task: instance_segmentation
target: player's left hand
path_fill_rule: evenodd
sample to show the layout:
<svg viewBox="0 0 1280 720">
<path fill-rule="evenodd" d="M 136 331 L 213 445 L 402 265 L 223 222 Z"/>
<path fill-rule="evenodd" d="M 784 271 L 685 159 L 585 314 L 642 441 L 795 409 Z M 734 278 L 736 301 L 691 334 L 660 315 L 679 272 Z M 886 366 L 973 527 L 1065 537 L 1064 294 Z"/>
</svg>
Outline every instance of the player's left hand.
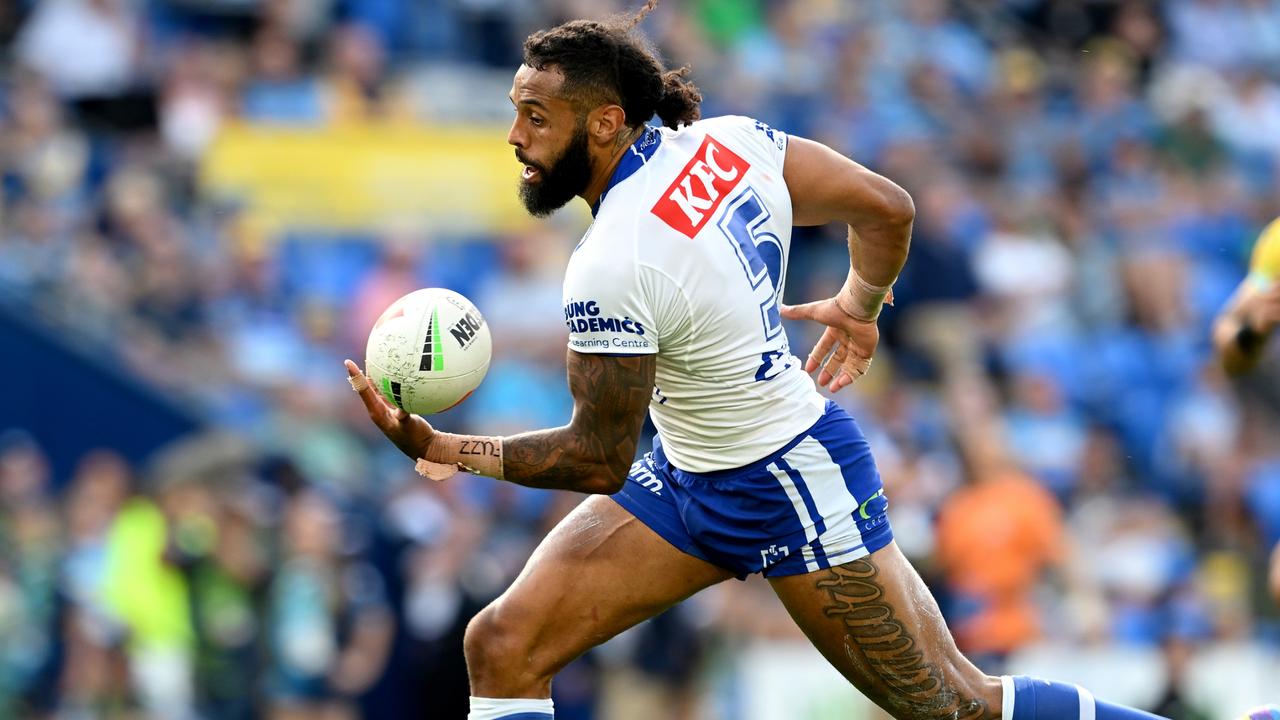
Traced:
<svg viewBox="0 0 1280 720">
<path fill-rule="evenodd" d="M 817 382 L 835 393 L 868 372 L 880 336 L 876 322 L 855 319 L 838 306 L 834 297 L 823 300 L 794 306 L 780 305 L 781 317 L 797 320 L 809 320 L 821 323 L 827 328 L 806 360 L 805 371 L 811 373 L 821 367 Z"/>
<path fill-rule="evenodd" d="M 441 480 L 457 471 L 455 467 L 422 460 L 435 432 L 431 425 L 420 416 L 392 406 L 375 389 L 372 382 L 351 359 L 344 362 L 348 373 L 348 380 L 363 402 L 371 420 L 393 444 L 413 460 L 420 460 L 419 471 L 431 479 Z M 429 465 L 431 471 L 449 469 L 444 478 L 422 470 L 422 463 Z"/>
</svg>

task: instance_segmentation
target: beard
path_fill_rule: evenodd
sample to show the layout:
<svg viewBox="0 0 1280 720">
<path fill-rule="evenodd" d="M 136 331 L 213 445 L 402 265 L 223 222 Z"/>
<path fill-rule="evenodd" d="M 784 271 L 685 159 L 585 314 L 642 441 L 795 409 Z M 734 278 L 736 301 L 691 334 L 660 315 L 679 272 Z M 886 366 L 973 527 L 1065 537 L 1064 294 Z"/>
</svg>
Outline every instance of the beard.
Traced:
<svg viewBox="0 0 1280 720">
<path fill-rule="evenodd" d="M 519 197 L 529 213 L 540 218 L 548 216 L 585 191 L 591 177 L 591 161 L 588 149 L 588 137 L 585 131 L 585 123 L 578 123 L 567 147 L 547 166 L 527 161 L 517 150 L 517 158 L 522 162 L 535 168 L 538 172 L 538 182 L 520 181 Z"/>
</svg>

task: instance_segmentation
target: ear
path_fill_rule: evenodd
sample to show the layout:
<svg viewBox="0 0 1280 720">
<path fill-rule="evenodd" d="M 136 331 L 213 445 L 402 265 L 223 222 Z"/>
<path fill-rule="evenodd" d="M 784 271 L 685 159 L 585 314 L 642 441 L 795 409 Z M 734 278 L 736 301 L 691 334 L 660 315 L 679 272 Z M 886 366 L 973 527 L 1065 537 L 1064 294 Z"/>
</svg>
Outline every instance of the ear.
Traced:
<svg viewBox="0 0 1280 720">
<path fill-rule="evenodd" d="M 593 141 L 602 144 L 611 144 L 618 134 L 626 131 L 625 112 L 618 104 L 607 104 L 598 107 L 591 111 L 588 116 L 587 129 Z"/>
</svg>

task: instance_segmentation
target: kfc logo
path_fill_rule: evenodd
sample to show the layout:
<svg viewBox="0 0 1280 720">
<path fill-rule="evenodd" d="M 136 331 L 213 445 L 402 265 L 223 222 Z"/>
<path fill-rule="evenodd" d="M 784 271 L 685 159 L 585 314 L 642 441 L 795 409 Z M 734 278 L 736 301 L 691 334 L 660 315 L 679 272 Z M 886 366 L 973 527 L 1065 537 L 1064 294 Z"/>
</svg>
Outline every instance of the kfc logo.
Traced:
<svg viewBox="0 0 1280 720">
<path fill-rule="evenodd" d="M 652 212 L 673 228 L 692 239 L 697 234 L 713 214 L 720 203 L 738 183 L 750 167 L 748 163 L 708 135 L 693 157 L 652 208 Z"/>
</svg>

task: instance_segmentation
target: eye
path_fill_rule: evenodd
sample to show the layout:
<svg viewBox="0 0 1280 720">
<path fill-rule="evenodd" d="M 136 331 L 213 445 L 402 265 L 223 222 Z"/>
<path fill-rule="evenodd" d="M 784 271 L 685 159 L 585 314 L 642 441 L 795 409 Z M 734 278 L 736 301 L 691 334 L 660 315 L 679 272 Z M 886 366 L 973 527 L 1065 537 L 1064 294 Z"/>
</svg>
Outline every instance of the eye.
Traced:
<svg viewBox="0 0 1280 720">
<path fill-rule="evenodd" d="M 542 126 L 544 123 L 544 119 L 536 115 L 530 115 L 530 122 L 535 126 Z"/>
</svg>

